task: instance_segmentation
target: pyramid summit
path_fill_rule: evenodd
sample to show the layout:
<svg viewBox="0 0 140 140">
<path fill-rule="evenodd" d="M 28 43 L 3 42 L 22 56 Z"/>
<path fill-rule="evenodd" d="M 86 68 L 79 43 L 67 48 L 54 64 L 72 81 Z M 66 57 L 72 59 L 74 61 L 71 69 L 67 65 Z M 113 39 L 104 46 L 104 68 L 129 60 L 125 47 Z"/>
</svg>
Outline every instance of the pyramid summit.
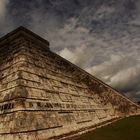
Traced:
<svg viewBox="0 0 140 140">
<path fill-rule="evenodd" d="M 80 68 L 61 57 L 50 50 L 49 46 L 49 42 L 23 27 L 20 27 L 0 39 L 0 140 L 36 140 L 59 139 L 67 139 L 73 136 L 90 131 L 99 127 L 113 122 L 123 117 L 140 114 L 140 107 L 129 99 L 114 89 Z"/>
</svg>

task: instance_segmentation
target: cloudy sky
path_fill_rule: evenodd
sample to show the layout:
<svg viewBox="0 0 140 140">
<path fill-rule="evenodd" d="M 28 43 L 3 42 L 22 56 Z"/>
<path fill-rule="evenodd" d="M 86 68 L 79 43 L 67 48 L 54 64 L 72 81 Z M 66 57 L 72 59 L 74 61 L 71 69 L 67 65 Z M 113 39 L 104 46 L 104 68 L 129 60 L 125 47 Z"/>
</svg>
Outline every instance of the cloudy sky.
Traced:
<svg viewBox="0 0 140 140">
<path fill-rule="evenodd" d="M 0 37 L 12 30 L 21 25 L 26 27 L 46 39 L 51 43 L 50 48 L 55 52 L 84 69 L 103 81 L 124 93 L 135 101 L 140 100 L 140 0 L 22 0 L 0 0 Z"/>
</svg>

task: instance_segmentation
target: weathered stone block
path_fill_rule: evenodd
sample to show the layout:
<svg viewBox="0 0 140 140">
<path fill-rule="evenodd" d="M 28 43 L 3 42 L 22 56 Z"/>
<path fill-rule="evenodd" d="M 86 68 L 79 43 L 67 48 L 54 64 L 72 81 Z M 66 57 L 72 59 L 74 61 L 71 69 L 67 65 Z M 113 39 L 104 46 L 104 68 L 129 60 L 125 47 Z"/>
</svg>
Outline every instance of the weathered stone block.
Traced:
<svg viewBox="0 0 140 140">
<path fill-rule="evenodd" d="M 118 118 L 124 116 L 140 114 L 140 107 L 124 96 L 93 76 L 49 50 L 49 42 L 41 38 L 30 31 L 22 27 L 19 28 L 0 39 L 0 140 L 27 140 L 56 139 L 60 137 L 74 134 L 96 126 Z"/>
</svg>

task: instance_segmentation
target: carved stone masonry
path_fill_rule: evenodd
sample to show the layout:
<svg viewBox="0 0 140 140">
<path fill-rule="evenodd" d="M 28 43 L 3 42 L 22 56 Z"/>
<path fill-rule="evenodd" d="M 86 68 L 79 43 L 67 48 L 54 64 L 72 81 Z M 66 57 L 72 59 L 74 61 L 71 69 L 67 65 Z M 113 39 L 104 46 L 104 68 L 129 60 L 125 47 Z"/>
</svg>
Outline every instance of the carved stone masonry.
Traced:
<svg viewBox="0 0 140 140">
<path fill-rule="evenodd" d="M 54 53 L 49 48 L 49 42 L 23 27 L 20 27 L 0 39 L 0 140 L 36 140 L 59 139 L 66 138 L 86 132 L 91 129 L 113 121 L 125 116 L 140 114 L 140 107 L 129 99 L 117 91 L 91 75 L 68 61 Z"/>
</svg>

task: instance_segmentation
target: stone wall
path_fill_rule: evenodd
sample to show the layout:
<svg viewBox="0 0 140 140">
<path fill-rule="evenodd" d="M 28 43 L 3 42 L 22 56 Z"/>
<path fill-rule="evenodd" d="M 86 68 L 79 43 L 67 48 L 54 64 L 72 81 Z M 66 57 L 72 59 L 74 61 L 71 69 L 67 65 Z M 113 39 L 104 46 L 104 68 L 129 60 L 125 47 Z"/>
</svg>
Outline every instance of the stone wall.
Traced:
<svg viewBox="0 0 140 140">
<path fill-rule="evenodd" d="M 0 93 L 0 140 L 27 140 L 35 140 L 47 139 L 59 136 L 67 134 L 72 134 L 79 131 L 87 129 L 118 118 L 120 117 L 137 114 L 139 107 L 131 101 L 110 87 L 84 71 L 49 50 L 48 46 L 45 47 L 41 44 L 25 36 L 18 36 L 18 37 L 0 44 Z"/>
</svg>

